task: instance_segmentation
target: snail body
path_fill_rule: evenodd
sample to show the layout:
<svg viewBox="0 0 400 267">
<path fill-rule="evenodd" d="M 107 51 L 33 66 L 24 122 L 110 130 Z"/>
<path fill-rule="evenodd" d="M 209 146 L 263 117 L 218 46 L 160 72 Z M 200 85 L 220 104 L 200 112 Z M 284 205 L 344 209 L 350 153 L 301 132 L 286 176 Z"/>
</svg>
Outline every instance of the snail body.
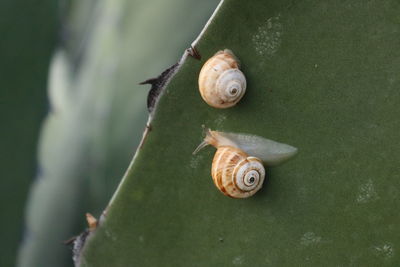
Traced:
<svg viewBox="0 0 400 267">
<path fill-rule="evenodd" d="M 224 194 L 233 198 L 246 198 L 255 194 L 262 186 L 265 179 L 265 170 L 263 163 L 271 165 L 276 165 L 288 159 L 297 153 L 297 149 L 291 146 L 257 136 L 244 134 L 226 133 L 208 130 L 205 139 L 194 152 L 194 154 L 207 145 L 211 145 L 218 148 L 214 156 L 211 171 L 212 178 L 217 188 Z"/>
<path fill-rule="evenodd" d="M 204 64 L 200 72 L 198 81 L 200 94 L 206 103 L 215 108 L 228 108 L 234 106 L 243 96 L 246 90 L 246 79 L 243 73 L 239 69 L 239 62 L 232 52 L 231 50 L 226 49 L 218 52 Z"/>
</svg>

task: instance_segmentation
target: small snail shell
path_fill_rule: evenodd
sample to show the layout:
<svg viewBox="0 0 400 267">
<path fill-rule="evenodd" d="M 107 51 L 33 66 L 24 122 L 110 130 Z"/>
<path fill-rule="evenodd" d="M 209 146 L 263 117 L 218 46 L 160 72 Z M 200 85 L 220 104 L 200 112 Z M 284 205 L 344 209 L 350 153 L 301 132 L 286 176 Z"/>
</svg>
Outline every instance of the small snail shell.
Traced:
<svg viewBox="0 0 400 267">
<path fill-rule="evenodd" d="M 211 145 L 217 148 L 212 165 L 211 174 L 216 187 L 224 194 L 233 198 L 246 198 L 252 196 L 261 188 L 265 178 L 265 170 L 262 162 L 272 165 L 276 165 L 288 159 L 297 153 L 297 149 L 291 146 L 257 136 L 245 134 L 226 133 L 214 131 L 208 129 L 204 140 L 193 153 L 194 154 L 207 145 Z"/>
<path fill-rule="evenodd" d="M 227 108 L 235 105 L 243 96 L 246 90 L 246 80 L 244 74 L 239 69 L 239 62 L 232 52 L 231 50 L 226 49 L 218 52 L 205 63 L 202 68 L 199 75 L 199 87 L 200 93 L 204 101 L 211 106 L 217 108 Z"/>
<path fill-rule="evenodd" d="M 255 157 L 251 157 L 239 149 L 228 146 L 222 146 L 218 148 L 213 160 L 211 174 L 216 187 L 224 194 L 233 198 L 246 198 L 251 196 L 261 188 L 265 177 L 265 170 L 261 160 Z"/>
</svg>

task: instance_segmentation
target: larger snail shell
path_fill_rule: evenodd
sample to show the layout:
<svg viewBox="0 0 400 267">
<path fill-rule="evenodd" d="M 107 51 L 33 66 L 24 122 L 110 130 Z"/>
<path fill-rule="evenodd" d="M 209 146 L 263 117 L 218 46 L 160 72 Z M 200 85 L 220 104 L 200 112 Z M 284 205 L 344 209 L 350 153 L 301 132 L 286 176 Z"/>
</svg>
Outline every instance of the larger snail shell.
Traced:
<svg viewBox="0 0 400 267">
<path fill-rule="evenodd" d="M 216 187 L 224 194 L 233 198 L 246 198 L 252 196 L 261 188 L 265 178 L 265 171 L 263 162 L 269 165 L 276 165 L 288 159 L 297 153 L 297 149 L 289 145 L 280 143 L 257 136 L 245 134 L 229 133 L 214 131 L 208 129 L 204 140 L 193 153 L 197 153 L 201 149 L 207 145 L 211 145 L 217 148 L 212 165 L 211 174 Z"/>
<path fill-rule="evenodd" d="M 239 63 L 237 59 L 231 51 L 227 49 L 218 52 L 205 63 L 202 68 L 199 75 L 199 89 L 203 100 L 211 106 L 217 108 L 227 108 L 235 105 L 243 96 L 246 90 L 246 80 L 244 74 L 239 69 Z"/>
<path fill-rule="evenodd" d="M 255 157 L 250 157 L 241 150 L 234 147 L 227 146 L 223 146 L 218 148 L 213 160 L 212 167 L 212 171 L 211 171 L 213 180 L 217 188 L 224 194 L 233 198 L 246 198 L 251 196 L 257 192 L 261 188 L 264 181 L 265 174 L 265 170 L 261 161 Z"/>
</svg>

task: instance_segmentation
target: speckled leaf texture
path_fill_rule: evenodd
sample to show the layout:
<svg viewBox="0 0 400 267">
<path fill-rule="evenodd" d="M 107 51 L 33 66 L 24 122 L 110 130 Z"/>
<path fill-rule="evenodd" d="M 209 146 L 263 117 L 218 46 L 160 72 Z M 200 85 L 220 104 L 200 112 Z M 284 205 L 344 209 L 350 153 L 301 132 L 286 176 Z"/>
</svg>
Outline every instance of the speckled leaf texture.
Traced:
<svg viewBox="0 0 400 267">
<path fill-rule="evenodd" d="M 317 0 L 295 1 L 254 1 L 224 0 L 208 27 L 197 43 L 197 48 L 202 56 L 201 62 L 188 56 L 167 86 L 155 112 L 151 130 L 108 208 L 103 222 L 88 240 L 82 254 L 81 265 L 86 266 L 400 266 L 399 195 L 400 156 L 398 144 L 400 129 L 400 15 L 400 3 L 396 1 L 321 1 Z M 267 170 L 268 180 L 261 191 L 249 199 L 231 199 L 221 194 L 215 187 L 210 176 L 211 160 L 216 149 L 209 147 L 193 157 L 192 152 L 202 140 L 202 125 L 222 131 L 250 133 L 293 145 L 299 149 L 298 155 L 287 163 Z M 237 106 L 224 110 L 213 109 L 202 101 L 197 88 L 197 78 L 202 64 L 217 51 L 226 48 L 231 49 L 239 58 L 248 83 L 248 92 Z"/>
</svg>

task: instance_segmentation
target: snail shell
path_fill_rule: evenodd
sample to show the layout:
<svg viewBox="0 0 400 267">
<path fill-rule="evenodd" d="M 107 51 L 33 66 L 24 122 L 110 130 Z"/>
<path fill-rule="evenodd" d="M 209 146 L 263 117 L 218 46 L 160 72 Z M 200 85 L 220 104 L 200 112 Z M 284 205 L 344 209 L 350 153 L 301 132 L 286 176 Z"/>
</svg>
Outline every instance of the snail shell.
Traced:
<svg viewBox="0 0 400 267">
<path fill-rule="evenodd" d="M 226 108 L 234 106 L 243 96 L 246 90 L 246 80 L 244 74 L 239 69 L 239 62 L 232 52 L 231 50 L 226 49 L 218 52 L 205 63 L 202 68 L 199 75 L 199 87 L 200 93 L 204 101 L 211 106 L 217 108 Z"/>
<path fill-rule="evenodd" d="M 208 129 L 204 140 L 193 153 L 194 154 L 207 145 L 211 145 L 217 148 L 213 161 L 211 171 L 212 178 L 217 188 L 224 194 L 233 198 L 246 198 L 252 196 L 262 187 L 265 177 L 265 169 L 262 162 L 272 165 L 276 165 L 288 159 L 297 153 L 297 148 L 257 136 L 245 134 L 225 133 L 216 131 L 212 131 Z"/>
<path fill-rule="evenodd" d="M 241 150 L 234 147 L 227 146 L 223 146 L 218 148 L 213 160 L 211 174 L 216 187 L 224 194 L 233 198 L 246 198 L 251 196 L 257 192 L 262 186 L 265 176 L 265 170 L 261 160 L 255 157 L 250 157 Z"/>
</svg>

